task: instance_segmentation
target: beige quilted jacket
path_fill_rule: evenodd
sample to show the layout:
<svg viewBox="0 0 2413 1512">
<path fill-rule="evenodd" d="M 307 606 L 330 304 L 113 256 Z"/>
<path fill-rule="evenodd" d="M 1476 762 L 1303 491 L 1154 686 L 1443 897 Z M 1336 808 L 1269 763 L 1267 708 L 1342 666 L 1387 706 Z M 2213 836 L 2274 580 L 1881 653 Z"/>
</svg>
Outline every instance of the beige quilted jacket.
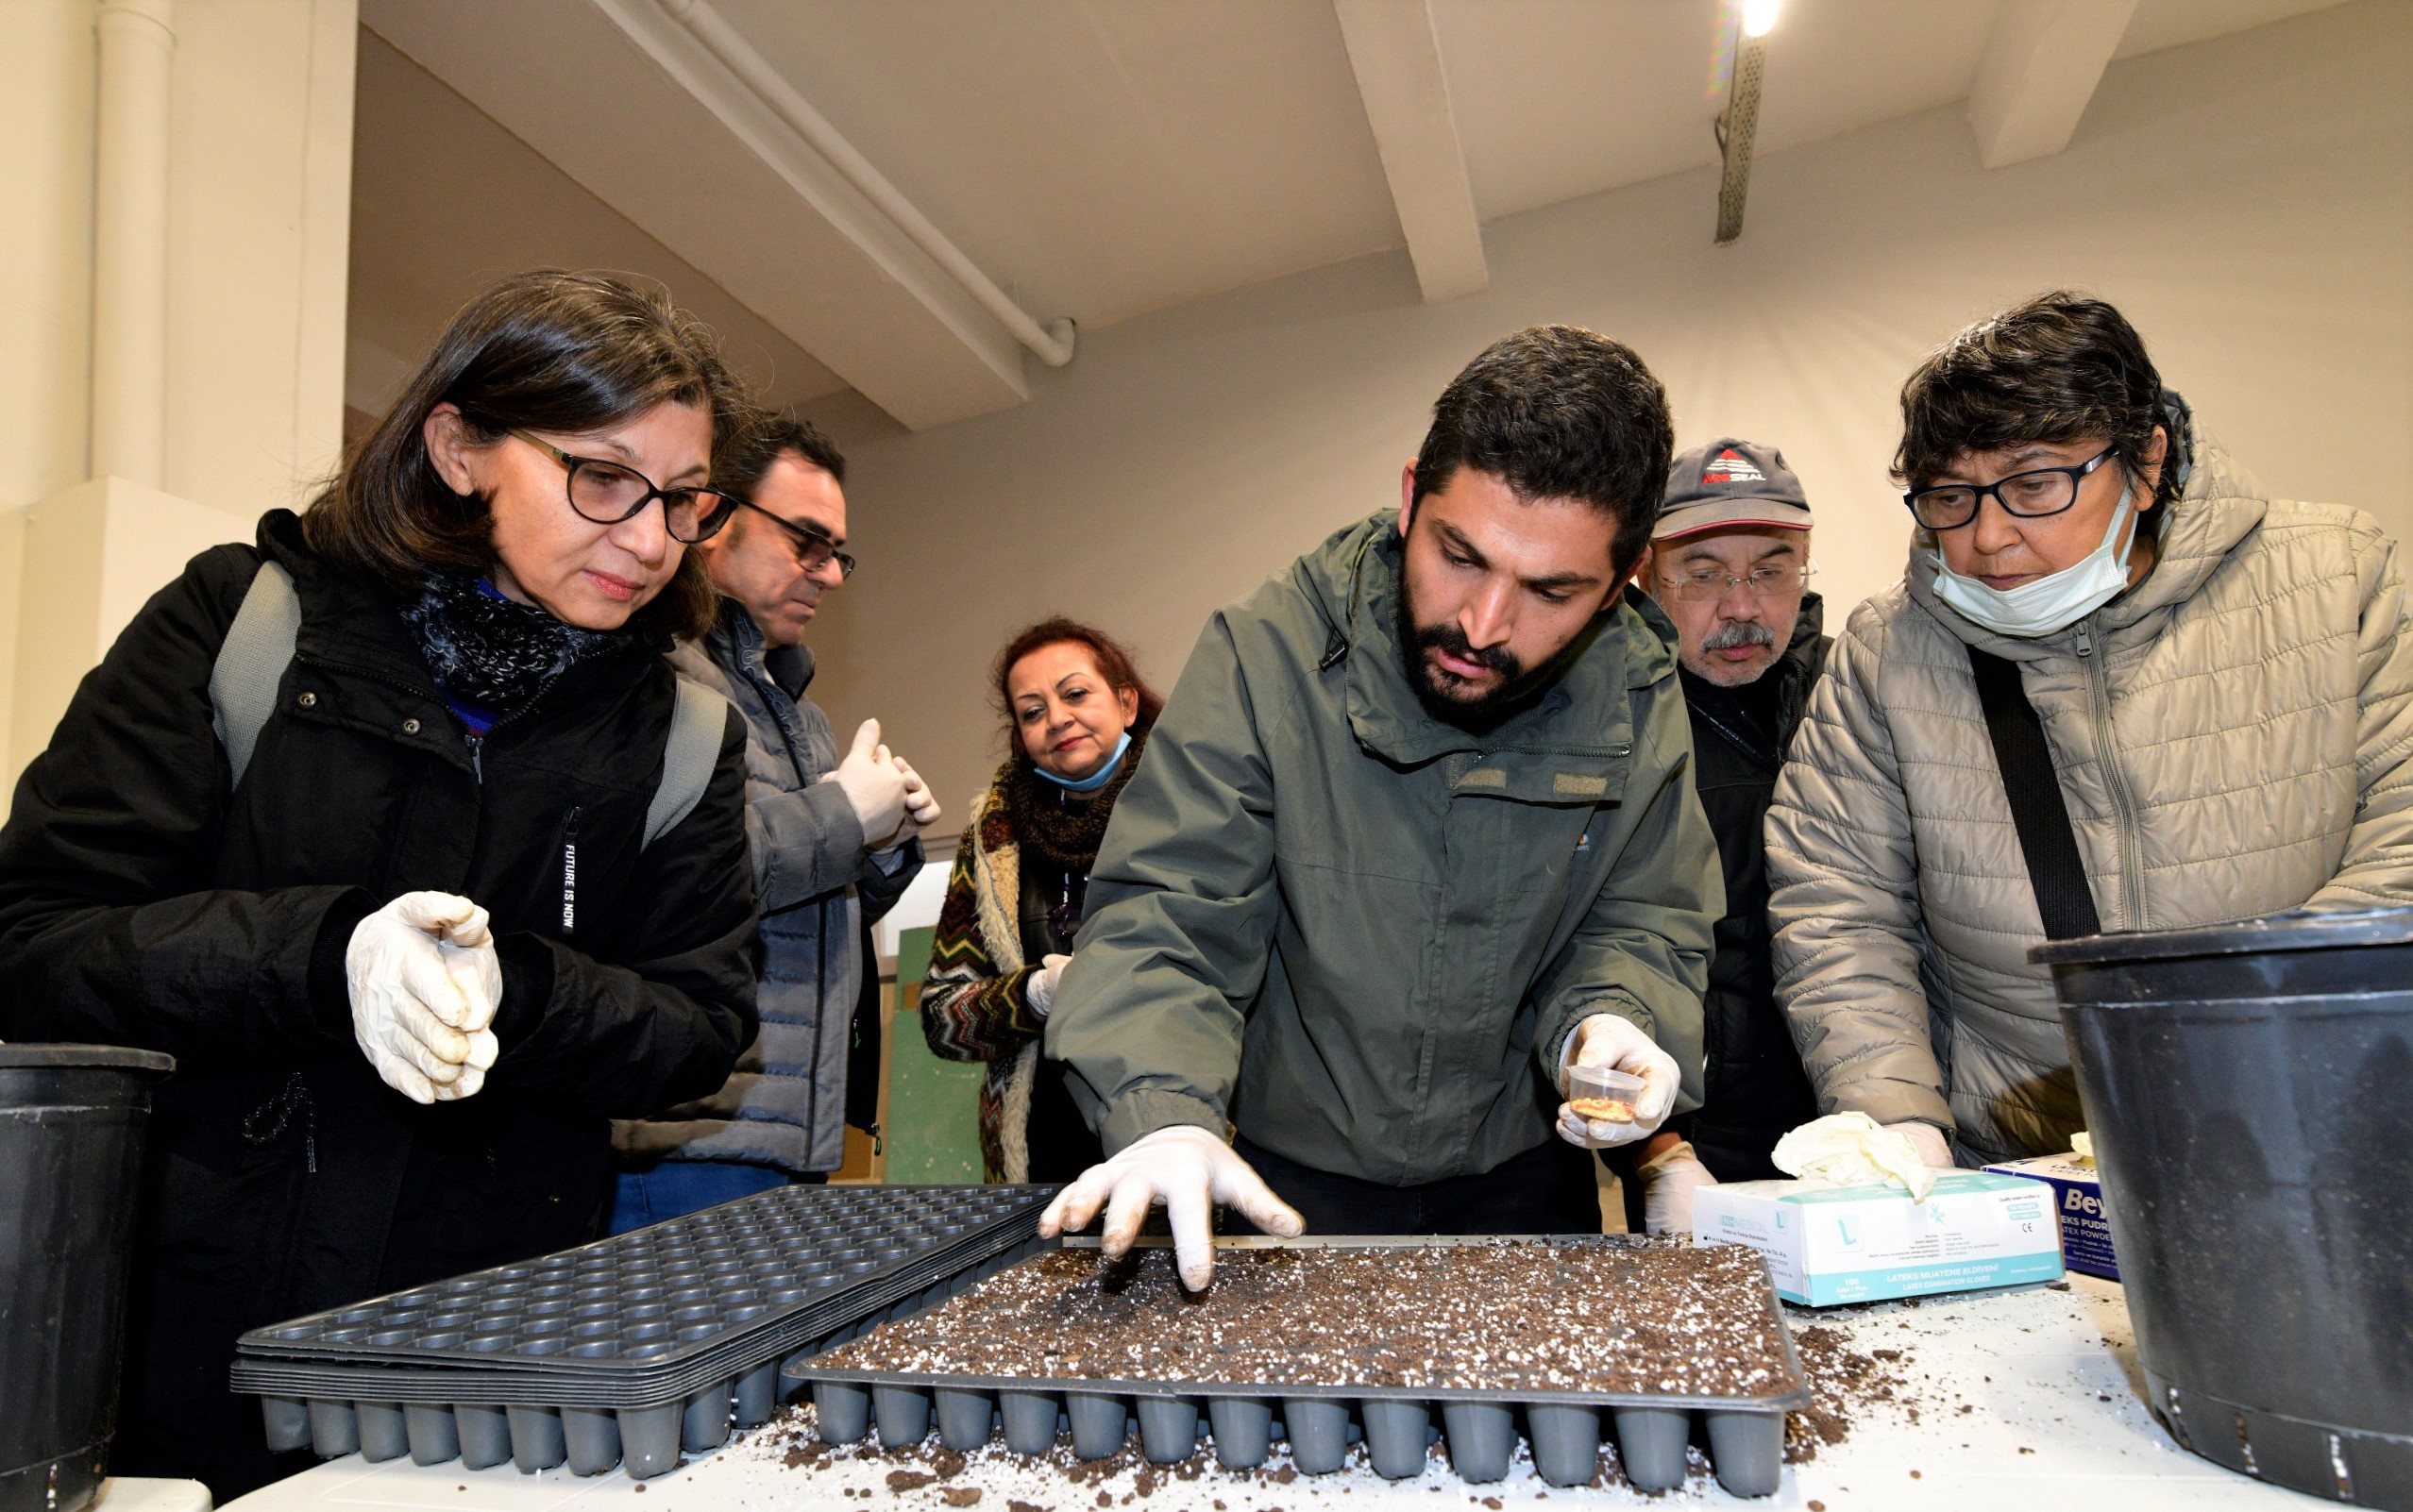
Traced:
<svg viewBox="0 0 2413 1512">
<path fill-rule="evenodd" d="M 1777 788 L 1766 829 L 1779 992 L 1824 1111 L 1862 1110 L 1881 1120 L 1927 1119 L 1956 1130 L 1964 1160 L 2061 1151 L 2082 1120 L 2049 971 L 2025 960 L 2043 929 L 1966 659 L 1966 644 L 2016 662 L 2044 727 L 2105 930 L 2159 930 L 2237 919 L 2302 906 L 2413 902 L 2413 643 L 2394 546 L 2367 513 L 2346 508 L 2267 499 L 2254 480 L 2206 439 L 2163 531 L 2161 559 L 2141 585 L 2055 637 L 2016 641 L 1978 628 L 1935 600 L 1930 540 L 1915 540 L 1905 581 L 1858 608 L 1833 651 Z"/>
</svg>

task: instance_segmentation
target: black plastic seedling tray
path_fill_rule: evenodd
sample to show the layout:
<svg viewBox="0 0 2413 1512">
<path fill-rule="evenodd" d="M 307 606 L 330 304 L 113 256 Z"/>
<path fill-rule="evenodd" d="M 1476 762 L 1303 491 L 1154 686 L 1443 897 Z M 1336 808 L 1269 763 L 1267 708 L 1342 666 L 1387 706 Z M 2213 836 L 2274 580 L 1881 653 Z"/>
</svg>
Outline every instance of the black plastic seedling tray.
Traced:
<svg viewBox="0 0 2413 1512">
<path fill-rule="evenodd" d="M 1309 1475 L 1339 1470 L 1352 1439 L 1362 1436 L 1374 1470 L 1392 1479 L 1422 1474 L 1431 1442 L 1445 1438 L 1451 1466 L 1468 1482 L 1498 1481 L 1508 1472 L 1521 1429 L 1541 1478 L 1557 1487 L 1585 1484 L 1595 1478 L 1605 1426 L 1614 1434 L 1625 1474 L 1640 1489 L 1655 1491 L 1682 1484 L 1696 1417 L 1705 1429 L 1713 1469 L 1722 1486 L 1737 1496 L 1765 1496 L 1780 1487 L 1786 1412 L 1808 1405 L 1810 1392 L 1763 1261 L 1759 1277 L 1767 1326 L 1781 1342 L 1784 1371 L 1765 1391 L 1747 1396 L 1563 1390 L 1524 1391 L 1259 1384 L 1254 1391 L 1224 1382 L 977 1376 L 868 1371 L 808 1358 L 787 1365 L 783 1375 L 813 1389 L 818 1436 L 830 1443 L 855 1443 L 873 1431 L 889 1449 L 922 1439 L 935 1421 L 944 1446 L 964 1453 L 999 1435 L 1016 1453 L 1046 1453 L 1065 1429 L 1079 1458 L 1103 1458 L 1121 1451 L 1135 1424 L 1149 1460 L 1173 1464 L 1194 1454 L 1202 1416 L 1211 1427 L 1215 1455 L 1228 1469 L 1262 1465 L 1276 1438 L 1288 1437 L 1293 1467 Z M 1628 1245 L 1622 1237 L 1385 1237 L 1218 1241 L 1218 1248 L 1344 1248 L 1516 1243 Z"/>
<path fill-rule="evenodd" d="M 580 1474 L 598 1474 L 624 1461 L 633 1479 L 672 1469 L 680 1452 L 717 1446 L 732 1424 L 756 1426 L 776 1408 L 782 1365 L 947 1296 L 1030 1251 L 1050 1187 L 859 1187 L 787 1186 L 583 1247 L 318 1314 L 243 1336 L 231 1380 L 236 1390 L 262 1396 L 270 1447 L 440 1463 L 458 1457 L 474 1470 L 511 1459 L 528 1472 L 566 1462 Z"/>
</svg>

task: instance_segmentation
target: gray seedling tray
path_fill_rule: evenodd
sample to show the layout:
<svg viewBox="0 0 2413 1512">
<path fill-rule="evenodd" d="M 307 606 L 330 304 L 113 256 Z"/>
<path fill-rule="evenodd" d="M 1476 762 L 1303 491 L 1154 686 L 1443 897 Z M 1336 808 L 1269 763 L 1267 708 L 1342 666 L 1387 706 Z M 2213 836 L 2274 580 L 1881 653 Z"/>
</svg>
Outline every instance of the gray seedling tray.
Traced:
<svg viewBox="0 0 2413 1512">
<path fill-rule="evenodd" d="M 833 1444 L 855 1443 L 875 1431 L 884 1449 L 920 1441 L 935 1423 L 945 1447 L 966 1453 L 998 1434 L 1016 1453 L 1044 1454 L 1067 1430 L 1076 1456 L 1095 1460 L 1120 1452 L 1136 1427 L 1148 1460 L 1176 1463 L 1195 1453 L 1203 1419 L 1223 1466 L 1247 1470 L 1264 1463 L 1275 1439 L 1287 1437 L 1294 1468 L 1311 1475 L 1339 1470 L 1350 1443 L 1362 1437 L 1376 1473 L 1394 1480 L 1423 1473 L 1431 1443 L 1446 1439 L 1451 1467 L 1468 1483 L 1497 1481 L 1508 1473 L 1521 1430 L 1542 1479 L 1556 1487 L 1593 1481 L 1605 1431 L 1613 1432 L 1626 1477 L 1640 1490 L 1659 1491 L 1681 1485 L 1697 1419 L 1719 1483 L 1736 1496 L 1770 1496 L 1780 1484 L 1786 1412 L 1810 1404 L 1810 1390 L 1763 1261 L 1761 1285 L 1769 1325 L 1783 1342 L 1784 1378 L 1764 1393 L 1745 1397 L 1583 1391 L 1511 1392 L 1464 1389 L 1268 1385 L 1262 1392 L 1239 1392 L 1221 1383 L 893 1373 L 827 1366 L 807 1358 L 788 1364 L 782 1374 L 812 1387 L 818 1437 Z M 1375 1236 L 1304 1240 L 1219 1239 L 1217 1248 L 1392 1247 L 1513 1242 L 1622 1244 L 1622 1238 Z"/>
<path fill-rule="evenodd" d="M 788 1186 L 561 1253 L 417 1288 L 245 1335 L 231 1377 L 235 1390 L 262 1396 L 269 1447 L 434 1464 L 459 1457 L 471 1470 L 513 1460 L 529 1472 L 567 1462 L 578 1474 L 598 1474 L 623 1461 L 634 1480 L 673 1469 L 681 1450 L 703 1451 L 768 1418 L 781 1392 L 780 1366 L 948 1296 L 1029 1252 L 1050 1187 L 856 1187 Z"/>
</svg>

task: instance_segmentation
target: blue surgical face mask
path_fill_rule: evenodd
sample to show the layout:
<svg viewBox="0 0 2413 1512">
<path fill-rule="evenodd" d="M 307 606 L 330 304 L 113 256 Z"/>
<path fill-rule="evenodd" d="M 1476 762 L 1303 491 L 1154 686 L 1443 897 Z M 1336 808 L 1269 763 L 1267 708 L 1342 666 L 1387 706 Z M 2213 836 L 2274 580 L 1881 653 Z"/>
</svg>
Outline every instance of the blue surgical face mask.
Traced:
<svg viewBox="0 0 2413 1512">
<path fill-rule="evenodd" d="M 2035 638 L 2056 633 L 2102 606 L 2128 586 L 2128 559 L 2133 550 L 2134 531 L 2122 532 L 2136 516 L 2131 507 L 2133 484 L 2124 488 L 2101 542 L 2087 557 L 2072 566 L 2009 589 L 1997 589 L 1977 579 L 1950 570 L 1940 548 L 1933 551 L 1936 597 L 1973 624 L 2014 638 Z"/>
<path fill-rule="evenodd" d="M 1111 756 L 1097 771 L 1087 778 L 1075 781 L 1060 777 L 1034 764 L 1033 768 L 1038 776 L 1069 792 L 1083 794 L 1096 791 L 1110 781 L 1120 766 L 1131 744 L 1131 733 L 1126 730 L 1121 737 Z"/>
</svg>

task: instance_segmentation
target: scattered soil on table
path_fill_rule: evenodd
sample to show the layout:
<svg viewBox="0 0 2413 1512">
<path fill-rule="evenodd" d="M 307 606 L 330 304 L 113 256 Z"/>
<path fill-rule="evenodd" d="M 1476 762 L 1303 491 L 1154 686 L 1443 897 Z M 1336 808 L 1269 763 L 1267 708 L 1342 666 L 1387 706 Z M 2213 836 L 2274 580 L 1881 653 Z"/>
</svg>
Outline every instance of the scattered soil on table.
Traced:
<svg viewBox="0 0 2413 1512">
<path fill-rule="evenodd" d="M 1865 1352 L 1849 1348 L 1845 1332 L 1831 1325 L 1813 1323 L 1793 1328 L 1794 1344 L 1814 1394 L 1811 1406 L 1788 1415 L 1784 1458 L 1791 1464 L 1814 1460 L 1820 1448 L 1845 1441 L 1857 1415 L 1881 1403 L 1897 1403 L 1907 1381 L 1898 1369 L 1908 1359 L 1905 1350 L 1880 1349 Z"/>
<path fill-rule="evenodd" d="M 1167 1250 L 1144 1250 L 1113 1263 L 1089 1249 L 1050 1252 L 1009 1268 L 939 1307 L 881 1327 L 814 1362 L 831 1369 L 922 1375 L 1240 1386 L 1275 1396 L 1283 1386 L 1687 1395 L 1747 1399 L 1780 1394 L 1793 1386 L 1759 1255 L 1750 1250 L 1527 1242 L 1428 1248 L 1229 1251 L 1219 1256 L 1216 1282 L 1203 1294 L 1183 1290 Z"/>
</svg>

